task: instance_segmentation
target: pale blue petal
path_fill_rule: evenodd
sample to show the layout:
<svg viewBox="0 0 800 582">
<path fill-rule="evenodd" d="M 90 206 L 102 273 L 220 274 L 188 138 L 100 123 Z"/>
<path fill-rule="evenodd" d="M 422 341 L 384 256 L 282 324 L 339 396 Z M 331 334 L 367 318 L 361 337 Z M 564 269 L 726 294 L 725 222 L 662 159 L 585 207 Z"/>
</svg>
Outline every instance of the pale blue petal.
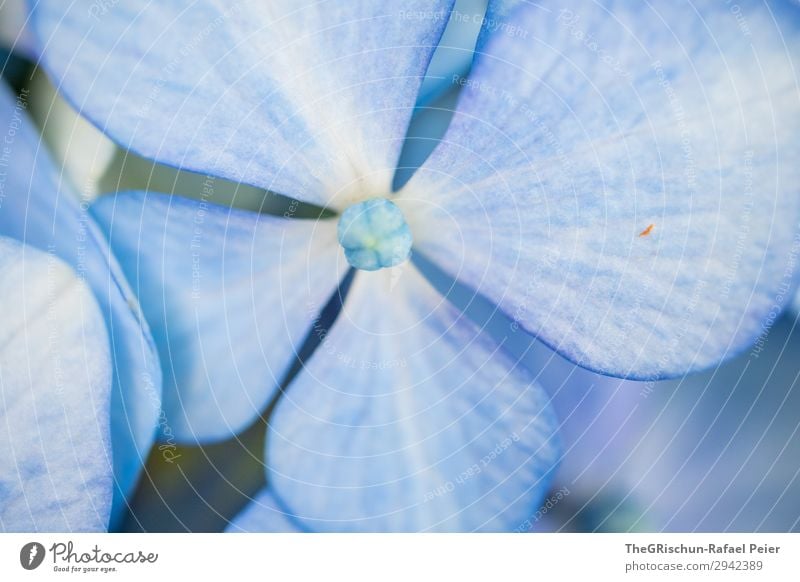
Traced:
<svg viewBox="0 0 800 582">
<path fill-rule="evenodd" d="M 663 386 L 657 385 L 639 413 L 648 430 L 638 439 L 641 444 L 622 468 L 629 483 L 636 483 L 636 495 L 646 506 L 659 527 L 669 531 L 729 531 L 754 532 L 797 531 L 800 525 L 800 422 L 797 412 L 800 407 L 800 391 L 798 387 L 800 336 L 791 333 L 792 322 L 786 320 L 775 325 L 762 352 L 738 359 L 726 366 L 683 381 L 672 381 Z"/>
<path fill-rule="evenodd" d="M 722 2 L 677 2 L 666 4 L 569 2 L 551 10 L 529 6 L 516 13 L 517 34 L 495 33 L 477 61 L 451 126 L 440 147 L 402 191 L 399 201 L 420 251 L 498 305 L 522 326 L 576 363 L 605 373 L 632 378 L 659 378 L 709 366 L 742 350 L 762 332 L 762 323 L 787 302 L 795 285 L 800 173 L 800 100 L 791 60 L 799 50 L 796 29 L 783 37 L 764 4 L 739 3 L 744 22 Z"/>
<path fill-rule="evenodd" d="M 91 0 L 77 0 L 66 7 L 61 0 L 38 0 L 33 15 L 33 26 L 44 48 L 44 65 L 77 108 L 127 149 L 165 163 L 259 186 L 319 205 L 339 205 L 355 196 L 387 194 L 421 81 L 445 25 L 452 0 L 388 0 L 381 2 L 342 2 L 335 0 L 248 0 L 231 3 L 190 0 L 163 3 L 123 0 L 107 5 Z"/>
<path fill-rule="evenodd" d="M 99 307 L 91 293 L 69 267 L 53 256 L 6 238 L 0 237 L 0 421 L 0 531 L 35 532 L 105 531 L 108 523 L 113 487 L 109 413 L 112 374 L 108 336 Z"/>
<path fill-rule="evenodd" d="M 337 531 L 502 531 L 515 529 L 532 513 L 546 491 L 557 461 L 556 423 L 544 393 L 521 366 L 432 288 L 414 266 L 370 273 L 358 272 L 341 313 L 328 334 L 279 402 L 270 423 L 266 458 L 268 483 L 289 511 L 312 530 Z"/>
<path fill-rule="evenodd" d="M 430 105 L 452 88 L 458 85 L 461 79 L 467 76 L 473 60 L 473 52 L 486 8 L 486 0 L 456 0 L 451 13 L 447 27 L 431 60 L 417 99 L 417 106 L 422 107 Z M 443 11 L 442 17 L 448 17 Z"/>
<path fill-rule="evenodd" d="M 208 202 L 137 191 L 99 199 L 91 211 L 108 234 L 113 249 L 138 295 L 160 351 L 165 383 L 162 438 L 189 442 L 227 438 L 241 430 L 262 412 L 310 330 L 312 323 L 337 287 L 347 265 L 336 239 L 335 221 L 288 219 L 214 205 Z"/>
<path fill-rule="evenodd" d="M 303 531 L 295 520 L 295 517 L 279 504 L 269 489 L 265 488 L 257 494 L 243 510 L 230 522 L 225 531 L 237 533 L 251 532 L 288 533 L 297 533 Z"/>
<path fill-rule="evenodd" d="M 112 438 L 117 489 L 115 493 L 115 518 L 124 508 L 124 497 L 132 491 L 155 436 L 161 396 L 161 374 L 157 353 L 148 329 L 140 315 L 138 304 L 109 250 L 107 243 L 87 211 L 88 202 L 79 198 L 71 186 L 56 169 L 25 112 L 27 100 L 14 98 L 4 85 L 0 90 L 0 118 L 5 150 L 0 153 L 0 233 L 56 255 L 69 264 L 94 292 L 105 318 L 111 340 L 114 369 L 114 389 L 112 397 Z"/>
</svg>

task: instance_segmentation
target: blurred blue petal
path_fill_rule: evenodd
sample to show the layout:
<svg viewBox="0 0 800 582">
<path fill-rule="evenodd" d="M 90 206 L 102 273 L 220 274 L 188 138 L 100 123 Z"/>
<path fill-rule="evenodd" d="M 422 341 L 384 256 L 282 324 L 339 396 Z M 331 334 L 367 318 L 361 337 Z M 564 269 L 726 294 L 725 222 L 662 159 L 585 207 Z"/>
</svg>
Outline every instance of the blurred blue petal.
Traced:
<svg viewBox="0 0 800 582">
<path fill-rule="evenodd" d="M 417 107 L 429 106 L 468 75 L 473 59 L 473 52 L 486 8 L 486 0 L 456 0 L 450 15 L 450 21 L 430 62 L 417 99 Z"/>
<path fill-rule="evenodd" d="M 648 384 L 608 377 L 588 371 L 565 360 L 541 344 L 537 344 L 527 355 L 525 362 L 537 370 L 537 379 L 552 397 L 554 409 L 561 422 L 559 432 L 564 444 L 563 458 L 558 471 L 558 483 L 568 484 L 571 490 L 575 490 L 589 498 L 615 479 L 614 472 L 621 466 L 643 432 L 641 415 L 636 415 L 637 407 L 643 403 L 641 393 Z"/>
<path fill-rule="evenodd" d="M 539 350 L 528 363 L 540 369 L 539 381 L 553 394 L 554 408 L 563 422 L 561 430 L 565 450 L 554 485 L 570 489 L 573 514 L 562 514 L 556 527 L 567 530 L 587 526 L 603 530 L 692 531 L 797 531 L 800 527 L 800 423 L 798 419 L 800 363 L 794 355 L 800 348 L 800 338 L 790 318 L 782 318 L 753 350 L 711 371 L 676 380 L 643 383 L 619 380 L 594 374 Z M 586 513 L 593 514 L 593 524 L 579 523 Z M 620 509 L 626 518 L 620 521 Z"/>
<path fill-rule="evenodd" d="M 232 520 L 225 531 L 238 533 L 247 532 L 296 533 L 303 531 L 292 515 L 288 513 L 286 509 L 282 508 L 269 489 L 265 488 Z"/>
<path fill-rule="evenodd" d="M 69 267 L 54 257 L 6 238 L 0 237 L 0 423 L 0 530 L 26 532 L 104 531 L 108 525 L 113 489 L 109 412 L 112 373 L 107 332 L 95 298 Z"/>
<path fill-rule="evenodd" d="M 164 405 L 165 413 L 161 437 L 188 442 L 224 439 L 238 432 L 260 414 L 273 395 L 319 313 L 337 287 L 347 266 L 337 242 L 334 220 L 293 220 L 225 207 L 175 196 L 136 192 L 100 198 L 91 210 L 108 235 L 112 248 L 135 289 L 158 344 L 165 377 Z M 207 187 L 213 193 L 213 181 Z"/>
<path fill-rule="evenodd" d="M 513 35 L 516 31 L 515 24 L 515 11 L 521 4 L 534 4 L 534 0 L 489 0 L 486 11 L 476 43 L 476 52 L 483 52 L 491 36 L 495 34 L 509 34 L 509 30 Z M 518 33 L 524 35 L 524 30 Z"/>
<path fill-rule="evenodd" d="M 701 15 L 692 3 L 676 2 L 655 7 L 639 4 L 570 2 L 551 12 L 530 6 L 517 13 L 515 33 L 498 30 L 477 60 L 453 121 L 440 146 L 406 186 L 398 200 L 412 228 L 416 246 L 452 274 L 498 304 L 517 323 L 578 364 L 615 376 L 644 379 L 665 377 L 707 367 L 739 352 L 761 333 L 763 321 L 773 317 L 789 299 L 795 284 L 800 172 L 800 105 L 791 60 L 798 48 L 796 29 L 783 38 L 765 5 L 741 4 L 746 30 L 725 3 L 703 2 Z"/>
<path fill-rule="evenodd" d="M 114 512 L 116 518 L 124 508 L 124 497 L 131 492 L 154 440 L 160 407 L 161 373 L 156 350 L 146 324 L 142 319 L 137 302 L 109 250 L 107 242 L 87 212 L 88 202 L 79 199 L 71 186 L 55 168 L 26 113 L 27 94 L 16 100 L 4 85 L 0 90 L 0 126 L 6 129 L 2 166 L 3 178 L 0 182 L 0 234 L 54 254 L 69 264 L 93 291 L 105 318 L 111 341 L 114 370 L 114 387 L 112 395 L 112 440 L 116 483 Z"/>
<path fill-rule="evenodd" d="M 543 391 L 520 366 L 484 333 L 436 292 L 414 266 L 408 265 L 372 273 L 358 272 L 337 321 L 279 402 L 270 423 L 266 450 L 267 479 L 276 497 L 309 529 L 338 531 L 513 530 L 530 515 L 546 491 L 558 456 L 555 420 Z"/>
<path fill-rule="evenodd" d="M 453 0 L 389 0 L 381 2 L 341 2 L 333 0 L 247 0 L 224 5 L 206 0 L 163 3 L 122 0 L 105 7 L 92 0 L 77 0 L 66 7 L 61 0 L 39 0 L 33 13 L 33 26 L 44 48 L 44 65 L 74 105 L 121 145 L 154 160 L 259 186 L 319 205 L 337 205 L 332 198 L 345 202 L 361 191 L 387 194 L 420 84 L 445 24 Z"/>
</svg>

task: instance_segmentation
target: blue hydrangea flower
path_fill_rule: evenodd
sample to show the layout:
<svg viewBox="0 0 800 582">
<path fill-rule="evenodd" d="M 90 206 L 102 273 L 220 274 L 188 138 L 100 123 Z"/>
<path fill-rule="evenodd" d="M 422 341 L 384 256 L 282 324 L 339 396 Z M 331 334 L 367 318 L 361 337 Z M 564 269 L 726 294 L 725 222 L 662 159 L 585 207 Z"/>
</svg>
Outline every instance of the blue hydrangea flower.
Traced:
<svg viewBox="0 0 800 582">
<path fill-rule="evenodd" d="M 88 213 L 88 203 L 80 199 L 53 164 L 27 114 L 28 93 L 16 97 L 3 85 L 0 89 L 0 140 L 0 265 L 4 295 L 0 369 L 2 434 L 0 450 L 0 530 L 55 531 L 104 530 L 125 511 L 125 497 L 132 491 L 155 436 L 160 406 L 161 374 L 156 349 L 136 302 L 100 230 Z"/>
<path fill-rule="evenodd" d="M 741 1 L 738 15 L 718 1 L 654 6 L 605 2 L 567 2 L 550 9 L 511 2 L 491 2 L 475 63 L 448 131 L 424 166 L 395 194 L 390 183 L 426 65 L 444 27 L 451 2 L 240 2 L 227 7 L 212 2 L 142 3 L 124 0 L 97 12 L 89 2 L 38 1 L 31 17 L 36 36 L 46 47 L 43 64 L 76 107 L 123 146 L 149 158 L 209 175 L 199 202 L 134 191 L 103 200 L 93 208 L 140 297 L 165 362 L 167 418 L 184 441 L 222 439 L 250 424 L 274 396 L 304 337 L 318 332 L 316 316 L 336 291 L 348 264 L 358 269 L 336 322 L 291 383 L 271 417 L 265 455 L 269 488 L 244 515 L 246 529 L 280 527 L 285 513 L 304 529 L 341 530 L 515 529 L 536 508 L 557 456 L 548 398 L 512 357 L 443 298 L 407 258 L 409 243 L 441 269 L 490 299 L 520 327 L 586 368 L 629 378 L 662 378 L 713 365 L 751 344 L 776 301 L 776 290 L 787 273 L 794 286 L 792 247 L 798 219 L 798 98 L 791 65 L 797 47 L 796 8 L 786 6 L 784 31 L 767 5 Z M 334 220 L 297 220 L 246 212 L 215 206 L 213 176 L 248 183 L 336 212 Z"/>
</svg>

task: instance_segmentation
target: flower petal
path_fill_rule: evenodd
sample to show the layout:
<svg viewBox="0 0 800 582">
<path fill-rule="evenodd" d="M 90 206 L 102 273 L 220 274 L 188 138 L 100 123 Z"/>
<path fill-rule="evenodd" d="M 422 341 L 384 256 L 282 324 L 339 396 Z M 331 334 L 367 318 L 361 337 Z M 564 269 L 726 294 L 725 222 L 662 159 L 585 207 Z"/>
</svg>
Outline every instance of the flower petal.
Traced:
<svg viewBox="0 0 800 582">
<path fill-rule="evenodd" d="M 419 91 L 416 107 L 425 107 L 431 105 L 459 82 L 461 78 L 466 77 L 472 64 L 476 39 L 481 28 L 481 23 L 486 7 L 486 0 L 456 0 L 449 17 L 448 24 L 428 67 L 424 81 Z M 448 17 L 443 11 L 442 17 Z"/>
<path fill-rule="evenodd" d="M 516 33 L 524 35 L 524 31 L 519 32 L 514 26 L 515 11 L 521 5 L 527 2 L 527 0 L 488 0 L 484 17 L 481 23 L 481 27 L 476 44 L 476 51 L 483 52 L 491 36 L 495 34 L 512 34 Z"/>
<path fill-rule="evenodd" d="M 559 454 L 554 434 L 556 425 L 545 394 L 524 369 L 433 289 L 414 266 L 357 275 L 339 318 L 276 407 L 267 440 L 267 481 L 292 513 L 312 530 L 449 531 L 512 530 L 531 514 L 547 488 Z"/>
<path fill-rule="evenodd" d="M 303 531 L 294 520 L 294 516 L 288 513 L 286 509 L 282 508 L 269 489 L 265 488 L 258 493 L 251 501 L 230 523 L 225 531 L 239 533 L 244 532 L 297 533 Z"/>
<path fill-rule="evenodd" d="M 165 379 L 163 436 L 189 442 L 226 438 L 238 432 L 260 414 L 273 395 L 319 313 L 338 286 L 346 264 L 337 242 L 334 221 L 292 220 L 214 205 L 207 202 L 150 193 L 134 192 L 99 198 L 92 211 L 108 234 L 111 245 L 136 291 L 159 348 Z M 203 187 L 207 196 L 213 194 L 213 179 Z"/>
<path fill-rule="evenodd" d="M 2 162 L 3 178 L 0 182 L 0 234 L 53 253 L 71 266 L 93 291 L 103 313 L 111 340 L 114 369 L 114 388 L 112 396 L 112 438 L 115 472 L 115 518 L 124 508 L 124 498 L 132 491 L 154 439 L 160 406 L 161 374 L 157 354 L 148 329 L 140 315 L 138 304 L 109 250 L 108 244 L 86 210 L 88 203 L 79 199 L 69 183 L 57 171 L 26 114 L 27 94 L 15 100 L 4 85 L 0 89 L 0 119 L 5 130 Z"/>
<path fill-rule="evenodd" d="M 766 5 L 749 3 L 677 2 L 655 6 L 642 3 L 569 2 L 554 11 L 528 5 L 517 13 L 515 33 L 496 32 L 478 59 L 447 135 L 422 169 L 415 174 L 396 202 L 403 208 L 419 249 L 449 272 L 492 300 L 526 329 L 576 363 L 611 375 L 645 379 L 665 377 L 709 366 L 742 350 L 760 334 L 762 322 L 780 311 L 795 283 L 800 172 L 800 102 L 791 62 L 798 49 L 797 29 L 783 37 Z"/>
<path fill-rule="evenodd" d="M 98 305 L 91 293 L 69 267 L 54 257 L 6 238 L 0 237 L 0 354 L 0 531 L 104 531 L 108 523 L 113 489 L 109 417 L 111 370 L 108 336 Z"/>
<path fill-rule="evenodd" d="M 164 163 L 259 186 L 319 205 L 331 205 L 333 195 L 345 200 L 369 190 L 373 195 L 387 193 L 419 87 L 429 61 L 445 25 L 453 0 L 391 0 L 380 2 L 340 2 L 332 0 L 246 0 L 226 5 L 208 0 L 161 3 L 122 0 L 106 7 L 91 0 L 79 0 L 66 7 L 59 0 L 39 0 L 33 13 L 33 26 L 44 48 L 44 64 L 77 108 L 125 147 Z"/>
</svg>

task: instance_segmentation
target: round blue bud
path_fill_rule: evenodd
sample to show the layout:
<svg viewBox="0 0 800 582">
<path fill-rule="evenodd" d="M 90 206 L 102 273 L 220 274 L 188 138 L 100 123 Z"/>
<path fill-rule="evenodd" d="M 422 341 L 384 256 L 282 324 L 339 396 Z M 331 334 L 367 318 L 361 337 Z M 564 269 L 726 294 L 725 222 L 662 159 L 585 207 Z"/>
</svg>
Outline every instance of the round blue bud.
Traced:
<svg viewBox="0 0 800 582">
<path fill-rule="evenodd" d="M 338 239 L 345 252 L 349 264 L 358 269 L 373 271 L 398 265 L 409 258 L 413 241 L 411 232 L 399 207 L 386 198 L 374 198 L 350 206 L 341 214 L 338 224 Z"/>
</svg>

